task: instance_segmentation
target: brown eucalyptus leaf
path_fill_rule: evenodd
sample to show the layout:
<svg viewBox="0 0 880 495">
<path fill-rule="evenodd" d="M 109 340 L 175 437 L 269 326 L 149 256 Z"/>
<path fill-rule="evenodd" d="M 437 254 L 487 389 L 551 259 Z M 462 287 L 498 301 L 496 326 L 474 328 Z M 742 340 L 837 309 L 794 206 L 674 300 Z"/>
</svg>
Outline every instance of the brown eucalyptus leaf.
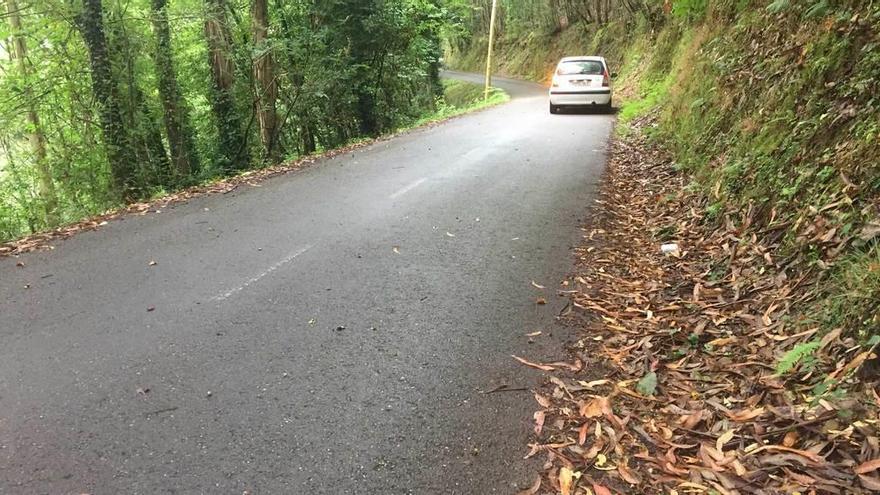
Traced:
<svg viewBox="0 0 880 495">
<path fill-rule="evenodd" d="M 532 362 L 514 355 L 512 357 L 521 363 L 527 366 L 538 369 L 544 371 L 552 371 L 556 369 L 552 366 L 546 365 L 545 364 L 537 363 Z"/>
</svg>

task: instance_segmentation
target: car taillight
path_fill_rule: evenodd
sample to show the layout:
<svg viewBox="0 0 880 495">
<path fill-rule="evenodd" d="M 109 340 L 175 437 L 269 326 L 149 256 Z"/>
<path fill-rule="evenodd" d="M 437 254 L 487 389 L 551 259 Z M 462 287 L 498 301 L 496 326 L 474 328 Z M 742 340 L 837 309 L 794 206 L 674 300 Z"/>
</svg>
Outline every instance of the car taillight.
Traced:
<svg viewBox="0 0 880 495">
<path fill-rule="evenodd" d="M 551 86 L 554 87 L 559 87 L 559 81 L 556 76 L 554 76 L 551 81 Z"/>
<path fill-rule="evenodd" d="M 606 68 L 603 74 L 603 84 L 602 82 L 603 87 L 610 87 L 610 77 L 608 72 Z"/>
</svg>

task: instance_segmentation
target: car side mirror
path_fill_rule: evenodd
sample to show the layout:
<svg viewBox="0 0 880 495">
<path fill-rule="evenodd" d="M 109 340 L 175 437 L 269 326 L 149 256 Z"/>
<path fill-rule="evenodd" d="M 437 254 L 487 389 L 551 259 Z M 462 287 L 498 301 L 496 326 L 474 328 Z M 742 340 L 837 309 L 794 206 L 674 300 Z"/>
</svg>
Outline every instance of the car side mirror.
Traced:
<svg viewBox="0 0 880 495">
<path fill-rule="evenodd" d="M 618 73 L 614 72 L 613 74 L 612 72 L 610 77 L 613 79 L 618 77 Z"/>
</svg>

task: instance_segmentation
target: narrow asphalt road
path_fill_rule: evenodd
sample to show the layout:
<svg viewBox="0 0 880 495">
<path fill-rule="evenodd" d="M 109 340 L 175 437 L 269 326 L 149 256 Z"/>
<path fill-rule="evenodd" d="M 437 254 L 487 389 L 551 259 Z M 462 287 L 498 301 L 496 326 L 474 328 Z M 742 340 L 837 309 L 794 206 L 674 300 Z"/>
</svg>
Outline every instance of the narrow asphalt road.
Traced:
<svg viewBox="0 0 880 495">
<path fill-rule="evenodd" d="M 0 493 L 95 494 L 225 493 L 229 494 L 507 494 L 532 481 L 532 466 L 522 460 L 535 406 L 529 391 L 484 392 L 503 387 L 534 387 L 540 374 L 515 363 L 510 354 L 547 359 L 564 336 L 552 324 L 564 301 L 553 290 L 571 267 L 570 247 L 579 240 L 579 222 L 593 196 L 603 167 L 613 117 L 591 114 L 550 116 L 544 89 L 532 84 L 500 79 L 495 82 L 513 95 L 511 103 L 400 136 L 227 195 L 206 196 L 144 216 L 131 216 L 57 244 L 54 250 L 0 259 Z M 525 333 L 544 331 L 531 345 Z"/>
</svg>

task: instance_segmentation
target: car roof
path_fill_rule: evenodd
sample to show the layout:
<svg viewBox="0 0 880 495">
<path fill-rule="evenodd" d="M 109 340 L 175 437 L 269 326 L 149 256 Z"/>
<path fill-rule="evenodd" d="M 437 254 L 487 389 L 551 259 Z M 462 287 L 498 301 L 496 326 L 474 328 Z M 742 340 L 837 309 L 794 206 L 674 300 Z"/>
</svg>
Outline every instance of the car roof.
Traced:
<svg viewBox="0 0 880 495">
<path fill-rule="evenodd" d="M 605 62 L 605 58 L 598 56 L 568 56 L 570 57 L 565 57 L 560 60 L 560 63 L 566 62 L 577 61 L 598 61 Z"/>
</svg>

